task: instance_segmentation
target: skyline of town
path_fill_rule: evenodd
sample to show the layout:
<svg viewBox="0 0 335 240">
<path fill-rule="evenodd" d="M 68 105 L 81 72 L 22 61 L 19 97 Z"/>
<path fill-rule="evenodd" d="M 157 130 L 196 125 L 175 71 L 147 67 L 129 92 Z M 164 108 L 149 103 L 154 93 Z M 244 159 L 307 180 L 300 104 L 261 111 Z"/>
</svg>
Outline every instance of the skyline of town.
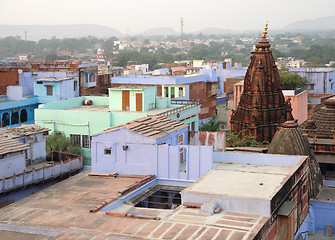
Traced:
<svg viewBox="0 0 335 240">
<path fill-rule="evenodd" d="M 66 1 L 48 2 L 48 4 L 41 0 L 25 1 L 16 1 L 2 0 L 0 3 L 0 23 L 10 25 L 51 24 L 99 24 L 117 29 L 123 33 L 136 34 L 152 28 L 165 27 L 170 27 L 178 31 L 180 28 L 180 18 L 184 18 L 184 31 L 189 32 L 198 31 L 209 27 L 242 31 L 249 30 L 257 30 L 268 20 L 272 29 L 280 29 L 293 22 L 309 19 L 315 19 L 328 16 L 333 16 L 334 1 L 330 0 L 324 0 L 322 4 L 316 4 L 311 1 L 294 1 L 284 0 L 279 3 L 275 1 L 269 1 L 265 3 L 259 0 L 250 2 L 241 0 L 232 2 L 215 0 L 206 5 L 202 2 L 198 1 L 185 1 L 179 2 L 175 0 L 169 2 L 149 0 L 141 1 L 128 1 L 127 6 L 121 1 L 100 1 L 99 4 L 87 4 L 87 2 L 77 1 Z M 260 14 L 254 14 L 255 11 Z"/>
</svg>

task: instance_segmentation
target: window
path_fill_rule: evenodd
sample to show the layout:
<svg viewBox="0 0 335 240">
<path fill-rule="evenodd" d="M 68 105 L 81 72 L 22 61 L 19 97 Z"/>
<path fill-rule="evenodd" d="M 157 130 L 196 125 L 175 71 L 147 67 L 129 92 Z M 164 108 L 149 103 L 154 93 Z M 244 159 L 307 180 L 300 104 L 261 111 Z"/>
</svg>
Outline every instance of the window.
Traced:
<svg viewBox="0 0 335 240">
<path fill-rule="evenodd" d="M 82 147 L 85 148 L 90 148 L 90 139 L 88 135 L 82 135 Z"/>
<path fill-rule="evenodd" d="M 75 144 L 80 145 L 81 136 L 76 134 L 70 134 L 70 138 L 74 143 Z"/>
<path fill-rule="evenodd" d="M 307 88 L 307 90 L 314 90 L 314 84 L 306 84 Z"/>
<path fill-rule="evenodd" d="M 2 127 L 8 126 L 9 124 L 9 114 L 8 113 L 4 113 L 2 117 Z"/>
<path fill-rule="evenodd" d="M 111 155 L 111 149 L 104 149 L 104 154 L 107 155 Z"/>
<path fill-rule="evenodd" d="M 96 80 L 96 76 L 93 72 L 92 74 L 90 74 L 89 78 L 89 82 L 95 82 Z"/>
<path fill-rule="evenodd" d="M 183 95 L 183 87 L 179 87 L 179 97 L 182 97 Z"/>
<path fill-rule="evenodd" d="M 194 121 L 192 122 L 191 123 L 191 131 L 195 131 L 195 121 Z"/>
<path fill-rule="evenodd" d="M 14 124 L 18 124 L 19 122 L 19 116 L 18 109 L 16 112 L 12 112 L 11 121 L 12 126 Z"/>
<path fill-rule="evenodd" d="M 37 84 L 43 84 L 43 81 L 37 81 Z"/>
<path fill-rule="evenodd" d="M 183 145 L 184 143 L 184 134 L 182 133 L 183 134 L 179 134 L 177 138 L 177 144 L 179 145 Z"/>
<path fill-rule="evenodd" d="M 169 95 L 169 91 L 168 87 L 164 87 L 165 91 L 165 96 L 163 97 L 168 97 Z"/>
<path fill-rule="evenodd" d="M 171 97 L 170 95 L 171 99 L 175 98 L 175 87 L 171 87 Z"/>
<path fill-rule="evenodd" d="M 77 87 L 77 81 L 74 81 L 74 91 L 76 91 Z"/>
<path fill-rule="evenodd" d="M 47 96 L 53 96 L 53 86 L 46 86 L 47 90 Z"/>
<path fill-rule="evenodd" d="M 20 117 L 20 122 L 24 123 L 25 122 L 27 121 L 27 113 L 26 109 L 22 109 L 24 110 L 21 110 Z"/>
</svg>

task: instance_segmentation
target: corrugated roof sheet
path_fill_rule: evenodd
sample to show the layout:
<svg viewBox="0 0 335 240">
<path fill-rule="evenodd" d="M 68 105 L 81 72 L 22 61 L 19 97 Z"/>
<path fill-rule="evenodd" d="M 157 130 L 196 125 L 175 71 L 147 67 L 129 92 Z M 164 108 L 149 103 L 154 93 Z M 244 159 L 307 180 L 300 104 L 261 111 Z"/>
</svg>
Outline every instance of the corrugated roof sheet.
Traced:
<svg viewBox="0 0 335 240">
<path fill-rule="evenodd" d="M 170 132 L 187 127 L 187 125 L 183 123 L 173 120 L 163 116 L 149 116 L 151 117 L 146 117 L 137 119 L 133 121 L 126 123 L 125 124 L 113 127 L 106 130 L 103 132 L 107 132 L 115 130 L 122 128 L 126 128 L 130 130 L 149 137 L 158 138 L 162 137 L 169 134 Z"/>
</svg>

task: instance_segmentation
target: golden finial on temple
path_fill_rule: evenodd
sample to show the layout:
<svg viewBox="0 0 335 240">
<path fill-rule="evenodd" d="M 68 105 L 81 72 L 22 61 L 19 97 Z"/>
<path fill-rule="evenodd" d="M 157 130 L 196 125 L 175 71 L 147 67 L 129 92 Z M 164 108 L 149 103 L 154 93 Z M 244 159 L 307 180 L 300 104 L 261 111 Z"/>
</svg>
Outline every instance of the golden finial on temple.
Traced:
<svg viewBox="0 0 335 240">
<path fill-rule="evenodd" d="M 264 36 L 266 36 L 266 35 L 268 32 L 267 33 L 268 27 L 268 20 L 266 24 L 263 32 Z"/>
</svg>

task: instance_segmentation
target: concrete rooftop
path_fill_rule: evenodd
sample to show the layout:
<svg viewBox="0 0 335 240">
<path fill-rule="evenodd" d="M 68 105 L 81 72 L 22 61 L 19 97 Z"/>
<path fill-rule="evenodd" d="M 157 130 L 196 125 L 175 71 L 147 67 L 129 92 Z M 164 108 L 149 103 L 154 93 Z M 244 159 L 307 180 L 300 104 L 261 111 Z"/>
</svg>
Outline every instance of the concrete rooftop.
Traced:
<svg viewBox="0 0 335 240">
<path fill-rule="evenodd" d="M 88 176 L 88 172 L 84 172 L 77 175 L 19 201 L 0 209 L 0 235 L 8 239 L 37 239 L 62 240 L 69 239 L 73 240 L 86 239 L 94 240 L 107 239 L 231 239 L 253 239 L 268 219 L 267 217 L 261 215 L 229 212 L 222 211 L 211 216 L 199 215 L 199 209 L 188 208 L 181 206 L 173 210 L 137 208 L 131 211 L 140 214 L 158 215 L 161 219 L 157 220 L 123 217 L 107 215 L 103 212 L 91 213 L 90 210 L 95 208 L 103 202 L 118 196 L 118 192 L 144 179 L 144 176 L 122 176 L 117 178 Z"/>
<path fill-rule="evenodd" d="M 226 170 L 216 170 L 210 172 L 203 177 L 187 189 L 186 191 L 199 193 L 206 194 L 221 195 L 226 196 L 244 198 L 250 198 L 270 200 L 278 191 L 282 187 L 282 183 L 286 176 L 287 175 L 281 174 L 264 173 L 250 172 L 236 171 Z"/>
</svg>

